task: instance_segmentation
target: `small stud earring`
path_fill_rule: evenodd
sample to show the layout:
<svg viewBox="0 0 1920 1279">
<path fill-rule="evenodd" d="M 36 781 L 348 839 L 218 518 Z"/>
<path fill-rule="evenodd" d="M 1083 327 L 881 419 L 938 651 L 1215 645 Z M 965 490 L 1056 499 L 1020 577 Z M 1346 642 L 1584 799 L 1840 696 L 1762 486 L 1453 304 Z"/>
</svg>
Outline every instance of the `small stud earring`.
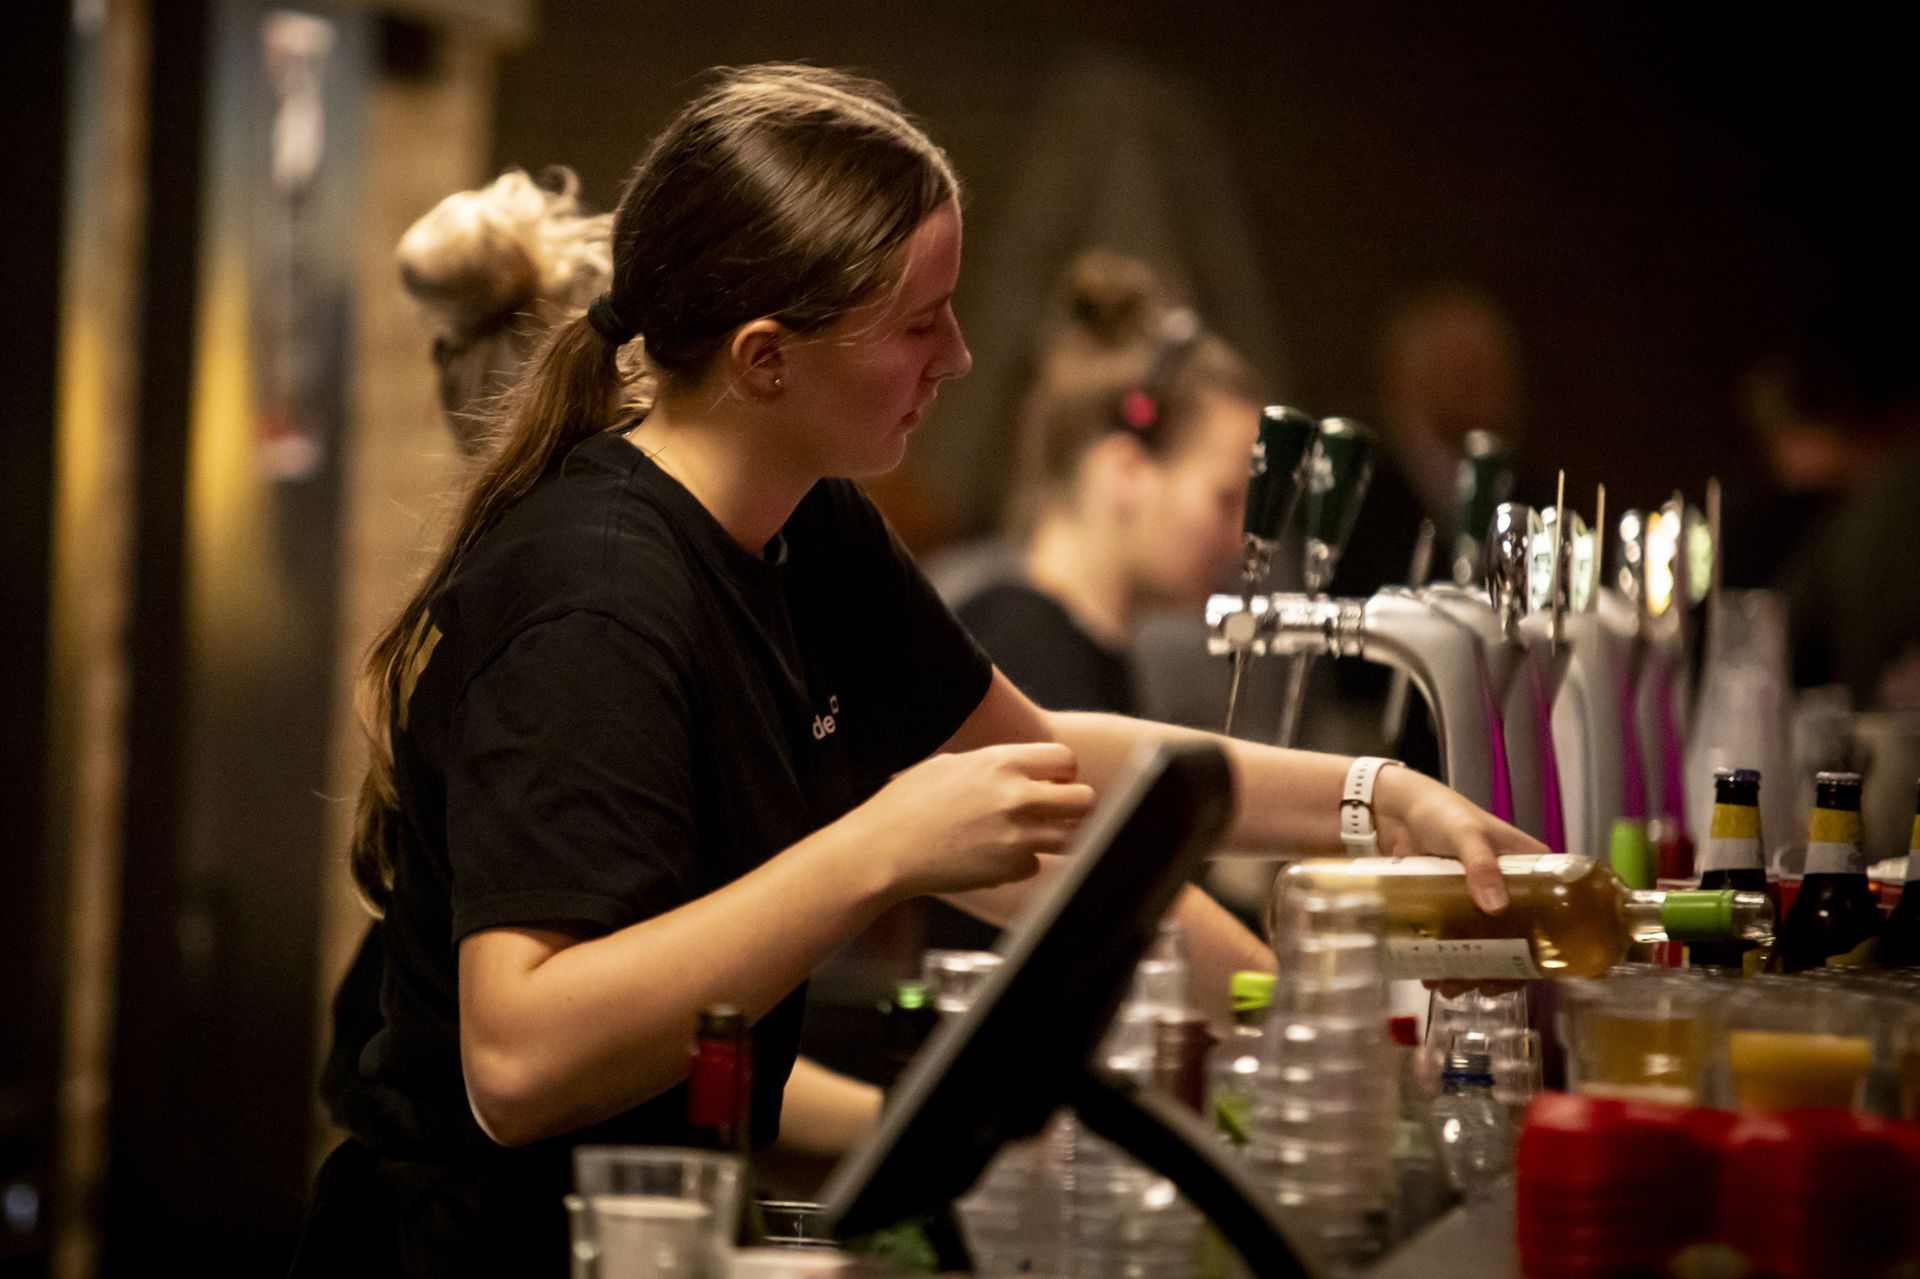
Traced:
<svg viewBox="0 0 1920 1279">
<path fill-rule="evenodd" d="M 783 389 L 784 385 L 783 377 L 777 376 L 772 381 L 772 387 L 777 391 Z"/>
</svg>

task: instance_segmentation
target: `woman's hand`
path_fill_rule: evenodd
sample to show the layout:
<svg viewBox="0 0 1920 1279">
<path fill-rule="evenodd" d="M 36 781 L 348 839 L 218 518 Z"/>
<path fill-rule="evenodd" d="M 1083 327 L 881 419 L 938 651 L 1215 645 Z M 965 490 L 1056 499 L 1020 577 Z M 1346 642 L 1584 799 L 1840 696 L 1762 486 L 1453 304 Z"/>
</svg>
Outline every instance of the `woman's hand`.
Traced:
<svg viewBox="0 0 1920 1279">
<path fill-rule="evenodd" d="M 842 820 L 857 823 L 891 876 L 893 891 L 900 896 L 959 892 L 1025 879 L 1038 872 L 1040 854 L 1062 852 L 1094 801 L 1094 788 L 1078 782 L 1074 751 L 1056 742 L 1033 742 L 936 755 L 896 775 L 889 784 Z"/>
<path fill-rule="evenodd" d="M 1511 825 L 1492 816 L 1445 785 L 1404 766 L 1383 769 L 1376 782 L 1375 801 L 1382 851 L 1395 856 L 1424 855 L 1452 858 L 1464 864 L 1470 894 L 1483 912 L 1498 913 L 1506 908 L 1509 898 L 1495 858 L 1507 854 L 1544 854 L 1549 851 L 1543 844 Z"/>
</svg>

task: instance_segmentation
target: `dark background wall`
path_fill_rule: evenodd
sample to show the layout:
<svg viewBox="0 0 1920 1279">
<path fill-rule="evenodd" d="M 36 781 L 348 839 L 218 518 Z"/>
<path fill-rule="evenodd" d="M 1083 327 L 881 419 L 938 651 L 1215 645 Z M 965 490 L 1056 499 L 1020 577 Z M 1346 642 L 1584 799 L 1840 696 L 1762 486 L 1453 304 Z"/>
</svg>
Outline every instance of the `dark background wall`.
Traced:
<svg viewBox="0 0 1920 1279">
<path fill-rule="evenodd" d="M 1758 357 L 1873 301 L 1907 254 L 1889 206 L 1913 110 L 1899 100 L 1892 34 L 1831 7 L 1767 13 L 1734 5 L 1468 3 L 1119 3 L 1093 7 L 1060 1 L 805 5 L 745 0 L 724 9 L 577 0 L 545 6 L 539 40 L 503 65 L 495 157 L 500 164 L 572 164 L 593 201 L 607 208 L 644 141 L 707 66 L 779 58 L 865 68 L 891 83 L 950 151 L 969 187 L 970 278 L 1011 230 L 1003 223 L 1035 109 L 1052 69 L 1089 50 L 1133 60 L 1184 84 L 1202 106 L 1238 174 L 1278 334 L 1234 335 L 1252 350 L 1277 348 L 1281 391 L 1320 413 L 1375 411 L 1370 360 L 1376 332 L 1391 298 L 1440 279 L 1481 284 L 1509 308 L 1522 341 L 1531 431 L 1523 462 L 1537 481 L 1562 464 L 1579 492 L 1605 480 L 1621 503 L 1651 503 L 1716 471 L 1738 483 L 1756 474 L 1737 406 L 1737 377 Z M 970 403 L 932 428 L 991 440 L 995 406 Z M 953 504 L 962 525 L 982 519 L 986 497 L 962 490 Z M 961 318 L 978 328 L 962 278 Z"/>
</svg>

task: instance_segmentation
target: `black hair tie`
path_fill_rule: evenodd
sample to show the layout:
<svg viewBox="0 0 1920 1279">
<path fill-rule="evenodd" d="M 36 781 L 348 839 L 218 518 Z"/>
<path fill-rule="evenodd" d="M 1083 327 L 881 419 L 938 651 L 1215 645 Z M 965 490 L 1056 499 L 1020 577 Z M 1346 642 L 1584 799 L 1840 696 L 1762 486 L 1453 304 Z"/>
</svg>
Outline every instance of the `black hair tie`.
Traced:
<svg viewBox="0 0 1920 1279">
<path fill-rule="evenodd" d="M 594 330 L 607 342 L 617 347 L 628 343 L 636 336 L 637 330 L 624 319 L 615 308 L 610 290 L 598 296 L 587 309 L 587 317 Z"/>
</svg>

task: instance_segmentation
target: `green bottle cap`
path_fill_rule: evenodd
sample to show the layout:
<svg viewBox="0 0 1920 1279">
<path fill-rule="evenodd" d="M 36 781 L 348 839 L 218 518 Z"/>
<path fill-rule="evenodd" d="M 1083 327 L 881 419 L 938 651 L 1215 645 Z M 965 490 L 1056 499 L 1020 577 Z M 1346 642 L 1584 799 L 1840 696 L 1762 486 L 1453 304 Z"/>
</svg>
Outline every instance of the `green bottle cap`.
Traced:
<svg viewBox="0 0 1920 1279">
<path fill-rule="evenodd" d="M 1645 822 L 1628 818 L 1615 818 L 1610 833 L 1609 861 L 1613 872 L 1631 889 L 1648 889 L 1653 887 L 1653 862 L 1652 851 Z"/>
<path fill-rule="evenodd" d="M 1661 906 L 1660 917 L 1663 929 L 1671 939 L 1682 942 L 1722 940 L 1739 935 L 1735 914 L 1735 890 L 1710 891 L 1683 890 L 1668 892 Z"/>
<path fill-rule="evenodd" d="M 1238 1012 L 1248 1012 L 1267 1008 L 1271 1004 L 1276 978 L 1274 974 L 1260 971 L 1236 971 L 1229 980 L 1233 1011 Z"/>
<path fill-rule="evenodd" d="M 910 1010 L 925 1007 L 929 1001 L 929 995 L 926 986 L 919 981 L 903 980 L 897 984 L 894 995 L 893 1003 L 896 1008 Z"/>
<path fill-rule="evenodd" d="M 1371 475 L 1376 437 L 1371 429 L 1348 418 L 1327 418 L 1320 424 L 1311 452 L 1307 502 L 1307 536 L 1310 544 L 1319 543 L 1328 578 L 1355 524 Z"/>
<path fill-rule="evenodd" d="M 1299 410 L 1281 405 L 1270 405 L 1262 410 L 1258 437 L 1250 457 L 1247 497 L 1243 530 L 1246 535 L 1269 540 L 1278 540 L 1289 522 L 1299 490 L 1298 473 L 1319 428 L 1316 420 Z"/>
</svg>

